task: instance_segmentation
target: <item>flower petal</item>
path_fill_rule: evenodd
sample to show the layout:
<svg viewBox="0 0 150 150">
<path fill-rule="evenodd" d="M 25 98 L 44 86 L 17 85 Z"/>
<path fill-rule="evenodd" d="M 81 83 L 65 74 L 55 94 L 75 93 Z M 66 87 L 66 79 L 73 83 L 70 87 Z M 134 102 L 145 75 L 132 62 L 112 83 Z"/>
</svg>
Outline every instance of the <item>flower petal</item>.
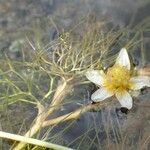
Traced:
<svg viewBox="0 0 150 150">
<path fill-rule="evenodd" d="M 108 90 L 106 90 L 106 89 L 102 87 L 102 88 L 99 89 L 92 94 L 91 99 L 95 102 L 102 101 L 107 98 L 112 96 L 114 93 L 108 92 Z"/>
<path fill-rule="evenodd" d="M 133 104 L 132 105 L 133 101 L 132 103 L 132 98 L 128 92 L 126 90 L 123 94 L 117 93 L 116 92 L 116 96 L 118 100 L 122 106 L 123 107 L 127 107 L 125 108 L 131 109 Z"/>
<path fill-rule="evenodd" d="M 150 87 L 150 77 L 146 76 L 135 76 L 137 77 L 133 77 L 129 80 L 133 83 L 133 86 L 130 88 L 133 90 L 138 90 L 146 86 L 149 87 Z"/>
<path fill-rule="evenodd" d="M 85 73 L 87 74 L 85 74 L 88 79 L 89 80 L 94 83 L 98 85 L 102 85 L 103 83 L 104 72 L 101 70 L 102 71 L 96 70 L 90 70 Z"/>
<path fill-rule="evenodd" d="M 119 53 L 118 58 L 117 56 L 116 63 L 114 64 L 118 64 L 125 67 L 129 70 L 130 70 L 130 61 L 126 48 L 122 48 Z"/>
</svg>

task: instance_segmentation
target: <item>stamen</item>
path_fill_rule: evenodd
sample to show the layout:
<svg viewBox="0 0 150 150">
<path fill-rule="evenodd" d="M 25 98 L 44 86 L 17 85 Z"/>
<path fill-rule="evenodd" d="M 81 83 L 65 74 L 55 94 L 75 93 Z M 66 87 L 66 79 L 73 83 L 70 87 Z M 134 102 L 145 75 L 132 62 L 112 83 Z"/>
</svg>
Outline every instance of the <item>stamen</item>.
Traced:
<svg viewBox="0 0 150 150">
<path fill-rule="evenodd" d="M 130 71 L 126 68 L 124 66 L 116 65 L 112 66 L 114 67 L 109 68 L 106 74 L 104 81 L 104 87 L 106 87 L 108 91 L 109 90 L 111 92 L 117 92 L 122 93 L 127 90 L 130 89 L 132 83 L 130 81 Z"/>
</svg>

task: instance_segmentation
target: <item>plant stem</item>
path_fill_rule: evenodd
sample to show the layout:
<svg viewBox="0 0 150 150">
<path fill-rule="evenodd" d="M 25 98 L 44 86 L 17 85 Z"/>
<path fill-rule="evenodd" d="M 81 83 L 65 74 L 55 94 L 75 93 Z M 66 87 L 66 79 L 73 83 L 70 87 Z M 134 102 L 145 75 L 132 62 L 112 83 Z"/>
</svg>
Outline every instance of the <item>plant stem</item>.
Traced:
<svg viewBox="0 0 150 150">
<path fill-rule="evenodd" d="M 73 150 L 73 149 L 59 145 L 47 142 L 46 142 L 39 140 L 27 137 L 26 137 L 19 135 L 9 133 L 1 131 L 0 132 L 0 137 L 9 139 L 22 142 L 31 144 L 43 147 L 52 149 L 57 150 Z"/>
<path fill-rule="evenodd" d="M 85 112 L 86 112 L 97 107 L 99 107 L 97 108 L 103 107 L 109 104 L 111 101 L 109 101 L 106 103 L 107 102 L 103 103 L 105 102 L 90 104 L 86 105 L 74 111 L 64 115 L 58 117 L 53 119 L 48 120 L 43 122 L 42 127 L 50 126 L 51 125 L 60 123 L 66 121 L 74 119 L 76 119 L 82 114 Z"/>
<path fill-rule="evenodd" d="M 47 110 L 40 113 L 39 114 L 37 117 L 36 121 L 29 131 L 24 135 L 27 137 L 31 137 L 37 133 L 40 129 L 44 127 L 62 122 L 69 120 L 78 118 L 81 114 L 85 112 L 98 106 L 98 107 L 102 107 L 107 105 L 107 104 L 111 102 L 106 103 L 100 102 L 102 103 L 89 104 L 82 107 L 74 111 L 69 113 L 56 118 L 52 119 L 46 121 L 46 119 L 57 107 L 61 102 L 62 98 L 63 97 L 67 94 L 68 84 L 67 82 L 71 80 L 73 79 L 71 79 L 69 80 L 64 82 L 58 86 L 55 93 L 52 101 Z M 25 146 L 27 144 L 23 143 L 19 143 L 13 150 L 19 150 Z M 139 71 L 138 74 L 140 74 Z"/>
<path fill-rule="evenodd" d="M 29 129 L 25 135 L 25 137 L 31 137 L 37 133 L 42 127 L 43 122 L 44 122 L 49 115 L 54 111 L 61 102 L 62 98 L 66 95 L 68 91 L 67 89 L 69 88 L 70 84 L 67 83 L 71 80 L 73 79 L 71 77 L 71 79 L 63 81 L 57 88 L 51 103 L 48 108 L 49 109 L 47 109 L 42 112 L 41 111 L 37 114 L 40 114 L 38 115 L 36 120 L 34 124 L 33 125 L 30 130 Z M 27 143 L 22 143 L 22 142 L 18 144 L 13 150 L 19 150 L 23 148 L 26 144 Z"/>
<path fill-rule="evenodd" d="M 150 76 L 150 64 L 145 65 L 143 68 L 139 68 L 137 71 L 137 74 L 143 76 Z"/>
</svg>

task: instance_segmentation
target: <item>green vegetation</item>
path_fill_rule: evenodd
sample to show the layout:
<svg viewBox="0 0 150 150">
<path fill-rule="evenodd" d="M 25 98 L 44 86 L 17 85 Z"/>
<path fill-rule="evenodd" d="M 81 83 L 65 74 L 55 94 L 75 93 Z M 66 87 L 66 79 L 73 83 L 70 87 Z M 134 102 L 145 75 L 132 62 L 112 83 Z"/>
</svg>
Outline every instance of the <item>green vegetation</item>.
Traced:
<svg viewBox="0 0 150 150">
<path fill-rule="evenodd" d="M 15 60 L 10 58 L 6 54 L 0 61 L 0 108 L 2 113 L 7 114 L 7 119 L 3 122 L 7 124 L 5 131 L 9 130 L 14 131 L 15 129 L 15 134 L 24 135 L 28 137 L 33 137 L 40 140 L 64 145 L 69 147 L 73 145 L 78 149 L 90 149 L 92 146 L 99 147 L 101 143 L 97 144 L 99 141 L 99 134 L 102 130 L 96 126 L 90 128 L 81 134 L 70 143 L 65 144 L 63 140 L 63 134 L 72 127 L 74 123 L 77 123 L 77 119 L 83 113 L 96 108 L 100 109 L 114 103 L 114 101 L 103 102 L 100 104 L 83 104 L 82 100 L 86 97 L 87 99 L 87 92 L 79 94 L 74 92 L 80 88 L 79 92 L 85 88 L 89 88 L 89 84 L 84 75 L 85 71 L 90 68 L 99 69 L 104 69 L 112 64 L 116 57 L 117 53 L 122 47 L 126 47 L 130 51 L 138 48 L 142 51 L 142 63 L 145 59 L 143 33 L 150 29 L 149 18 L 134 28 L 128 27 L 120 29 L 116 27 L 109 29 L 109 25 L 102 22 L 94 22 L 89 24 L 85 22 L 76 26 L 71 30 L 66 32 L 58 33 L 58 37 L 46 45 L 42 44 L 41 29 L 32 30 L 34 36 L 26 38 L 27 44 L 31 47 L 27 49 L 25 48 L 20 49 L 21 56 Z M 119 149 L 120 147 L 125 145 L 127 137 L 123 138 L 122 132 L 119 127 L 118 131 L 114 128 L 112 119 L 111 117 L 104 120 L 104 130 L 107 137 L 105 143 L 109 143 L 109 146 L 114 145 Z M 25 147 L 28 149 L 33 150 L 42 149 L 37 146 L 30 145 L 25 143 L 14 142 L 11 147 L 15 150 L 18 150 Z M 115 143 L 111 143 L 111 139 L 109 133 L 109 128 L 113 129 Z M 59 125 L 65 123 L 64 128 L 58 128 L 57 132 L 52 130 Z M 87 134 L 92 132 L 96 133 L 93 139 Z M 73 106 L 73 110 L 68 109 L 67 105 Z M 121 145 L 116 139 L 121 138 Z M 145 139 L 143 147 L 147 144 Z M 15 112 L 20 110 L 20 114 Z M 112 124 L 107 125 L 107 121 Z M 9 108 L 11 112 L 9 115 Z M 87 141 L 84 140 L 88 137 Z M 65 111 L 62 111 L 63 107 Z"/>
</svg>

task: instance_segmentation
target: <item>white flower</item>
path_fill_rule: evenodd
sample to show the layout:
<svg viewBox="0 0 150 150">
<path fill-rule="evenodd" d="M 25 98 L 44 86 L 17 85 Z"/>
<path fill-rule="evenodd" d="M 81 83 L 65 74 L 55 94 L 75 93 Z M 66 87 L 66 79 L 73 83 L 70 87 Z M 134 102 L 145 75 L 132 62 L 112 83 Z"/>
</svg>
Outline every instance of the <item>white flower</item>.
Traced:
<svg viewBox="0 0 150 150">
<path fill-rule="evenodd" d="M 123 107 L 127 107 L 125 108 L 131 109 L 133 104 L 132 103 L 132 98 L 128 92 L 130 90 L 138 90 L 146 86 L 150 87 L 150 77 L 146 76 L 136 76 L 132 77 L 131 75 L 130 66 L 130 62 L 128 54 L 126 49 L 124 48 L 122 48 L 116 60 L 116 62 L 113 67 L 110 67 L 105 74 L 103 71 L 104 70 L 90 70 L 86 72 L 86 77 L 92 82 L 101 87 L 98 90 L 92 94 L 91 99 L 95 102 L 102 101 L 111 96 L 115 95 L 116 97 L 119 101 L 122 106 Z"/>
</svg>

